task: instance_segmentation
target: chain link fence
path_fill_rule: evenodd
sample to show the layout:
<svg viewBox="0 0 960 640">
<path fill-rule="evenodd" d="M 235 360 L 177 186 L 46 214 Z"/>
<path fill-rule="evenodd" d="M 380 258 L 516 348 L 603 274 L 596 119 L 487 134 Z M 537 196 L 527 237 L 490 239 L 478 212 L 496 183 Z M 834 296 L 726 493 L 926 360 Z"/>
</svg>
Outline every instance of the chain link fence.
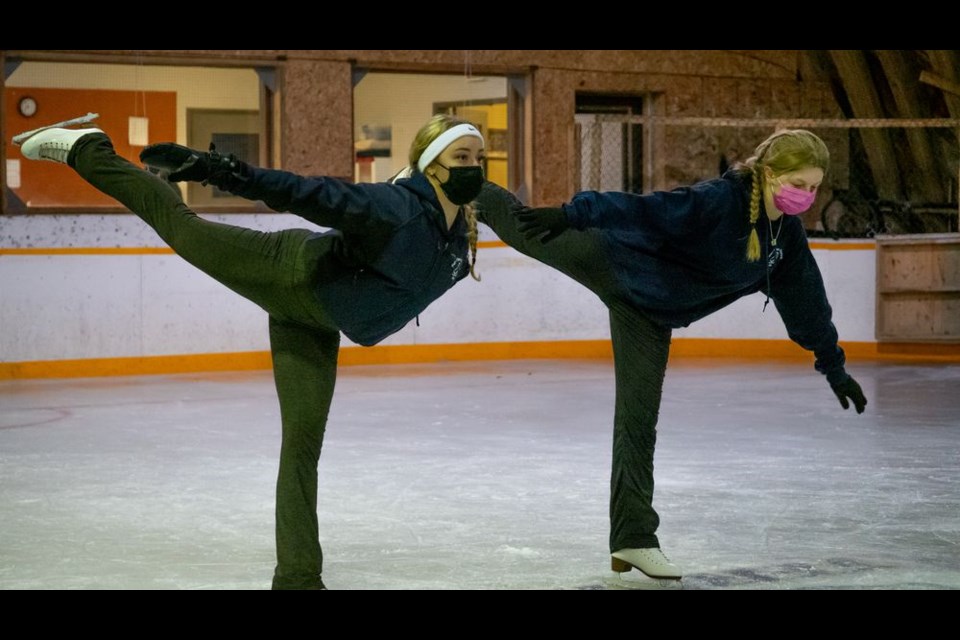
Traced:
<svg viewBox="0 0 960 640">
<path fill-rule="evenodd" d="M 823 138 L 831 152 L 831 165 L 813 208 L 802 217 L 810 236 L 862 238 L 883 234 L 957 233 L 960 220 L 958 197 L 960 119 L 736 119 L 635 116 L 607 114 L 577 114 L 575 124 L 577 190 L 610 190 L 634 192 L 668 189 L 720 176 L 726 169 L 751 156 L 756 145 L 780 128 L 805 128 Z"/>
</svg>

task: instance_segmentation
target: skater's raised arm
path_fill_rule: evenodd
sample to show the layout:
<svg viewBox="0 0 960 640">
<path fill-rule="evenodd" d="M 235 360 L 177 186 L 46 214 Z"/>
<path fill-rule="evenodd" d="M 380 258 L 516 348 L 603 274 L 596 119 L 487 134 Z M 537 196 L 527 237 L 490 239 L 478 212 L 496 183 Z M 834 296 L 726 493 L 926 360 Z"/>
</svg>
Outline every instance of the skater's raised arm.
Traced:
<svg viewBox="0 0 960 640">
<path fill-rule="evenodd" d="M 392 228 L 402 225 L 416 209 L 416 195 L 407 190 L 380 184 L 353 184 L 331 177 L 305 177 L 287 171 L 257 168 L 230 156 L 224 156 L 216 152 L 202 152 L 172 143 L 159 143 L 147 147 L 141 154 L 141 160 L 149 166 L 170 172 L 168 177 L 172 181 L 197 181 L 214 186 L 249 200 L 260 200 L 276 211 L 293 213 L 319 225 L 338 229 L 347 233 L 361 233 L 373 224 L 383 223 Z"/>
</svg>

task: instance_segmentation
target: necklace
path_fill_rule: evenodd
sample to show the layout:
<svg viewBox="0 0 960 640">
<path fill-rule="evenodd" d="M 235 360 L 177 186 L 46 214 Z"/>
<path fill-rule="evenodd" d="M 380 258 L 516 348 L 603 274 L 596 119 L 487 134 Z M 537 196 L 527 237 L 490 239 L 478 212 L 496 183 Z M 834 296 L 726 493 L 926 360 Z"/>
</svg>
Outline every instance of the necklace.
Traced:
<svg viewBox="0 0 960 640">
<path fill-rule="evenodd" d="M 771 244 L 772 246 L 776 247 L 779 236 L 782 229 L 783 223 L 783 216 L 781 216 L 776 235 L 774 235 L 772 227 L 772 223 L 768 216 L 768 223 L 770 232 Z"/>
</svg>

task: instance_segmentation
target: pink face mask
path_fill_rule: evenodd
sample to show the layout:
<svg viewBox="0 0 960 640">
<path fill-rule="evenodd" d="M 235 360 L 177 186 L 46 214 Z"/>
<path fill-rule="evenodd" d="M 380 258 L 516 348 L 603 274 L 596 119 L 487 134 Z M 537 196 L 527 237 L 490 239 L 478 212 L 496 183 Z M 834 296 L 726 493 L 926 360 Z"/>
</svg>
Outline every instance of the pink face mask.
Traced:
<svg viewBox="0 0 960 640">
<path fill-rule="evenodd" d="M 783 185 L 778 178 L 778 183 L 780 183 L 780 189 L 773 197 L 774 204 L 778 210 L 788 215 L 798 215 L 808 210 L 812 205 L 816 197 L 816 193 L 798 188 L 791 185 Z"/>
</svg>

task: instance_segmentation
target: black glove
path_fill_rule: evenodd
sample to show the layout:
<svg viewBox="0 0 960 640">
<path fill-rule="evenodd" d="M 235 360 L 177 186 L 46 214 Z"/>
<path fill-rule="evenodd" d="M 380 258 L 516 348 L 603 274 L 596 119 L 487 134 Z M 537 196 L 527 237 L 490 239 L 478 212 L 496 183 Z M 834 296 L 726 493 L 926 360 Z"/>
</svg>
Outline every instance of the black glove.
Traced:
<svg viewBox="0 0 960 640">
<path fill-rule="evenodd" d="M 212 143 L 209 152 L 197 151 L 181 145 L 167 142 L 154 144 L 146 147 L 140 154 L 140 159 L 148 168 L 169 173 L 168 179 L 174 182 L 187 181 L 200 182 L 205 185 L 211 183 L 223 189 L 232 178 L 244 179 L 246 175 L 246 164 L 236 159 L 234 155 L 224 156 L 216 151 Z"/>
<path fill-rule="evenodd" d="M 524 235 L 527 240 L 532 240 L 542 235 L 539 242 L 546 243 L 556 238 L 571 226 L 565 210 L 558 208 L 526 208 L 517 213 L 516 217 L 519 222 L 518 229 Z"/>
<path fill-rule="evenodd" d="M 831 387 L 838 398 L 843 409 L 849 409 L 849 401 L 852 401 L 858 414 L 863 413 L 867 401 L 859 384 L 851 377 L 848 374 L 845 379 L 836 383 L 831 383 Z"/>
</svg>

